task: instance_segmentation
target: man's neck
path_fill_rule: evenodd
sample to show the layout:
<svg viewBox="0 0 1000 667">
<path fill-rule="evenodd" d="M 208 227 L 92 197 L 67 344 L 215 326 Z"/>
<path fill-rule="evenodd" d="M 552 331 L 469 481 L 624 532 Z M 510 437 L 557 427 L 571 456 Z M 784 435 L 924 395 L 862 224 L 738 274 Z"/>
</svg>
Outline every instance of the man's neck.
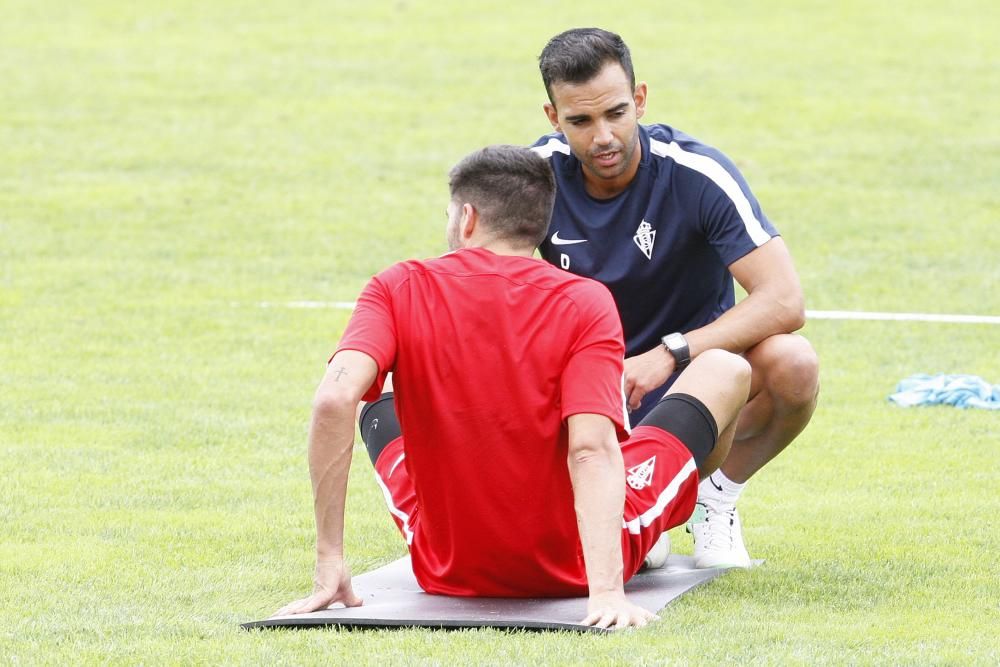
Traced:
<svg viewBox="0 0 1000 667">
<path fill-rule="evenodd" d="M 513 246 L 503 241 L 497 240 L 490 241 L 468 247 L 476 247 L 485 249 L 497 255 L 506 256 L 532 257 L 534 253 L 534 247 L 528 248 L 524 246 Z"/>
</svg>

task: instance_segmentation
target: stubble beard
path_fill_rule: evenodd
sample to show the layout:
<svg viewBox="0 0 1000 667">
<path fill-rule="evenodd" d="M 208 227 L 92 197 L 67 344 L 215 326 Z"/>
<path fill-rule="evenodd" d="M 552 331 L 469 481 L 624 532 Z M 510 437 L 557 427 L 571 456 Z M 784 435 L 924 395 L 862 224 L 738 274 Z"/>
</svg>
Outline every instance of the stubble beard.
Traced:
<svg viewBox="0 0 1000 667">
<path fill-rule="evenodd" d="M 458 225 L 450 225 L 450 223 L 446 231 L 446 241 L 450 252 L 453 252 L 461 248 L 458 232 Z"/>
<path fill-rule="evenodd" d="M 636 130 L 627 146 L 623 142 L 620 147 L 612 145 L 609 149 L 621 152 L 621 162 L 610 172 L 600 167 L 595 163 L 594 155 L 609 151 L 607 149 L 588 154 L 585 164 L 588 170 L 595 176 L 603 180 L 613 180 L 620 177 L 630 169 L 634 162 L 636 150 L 639 144 L 638 131 Z"/>
</svg>

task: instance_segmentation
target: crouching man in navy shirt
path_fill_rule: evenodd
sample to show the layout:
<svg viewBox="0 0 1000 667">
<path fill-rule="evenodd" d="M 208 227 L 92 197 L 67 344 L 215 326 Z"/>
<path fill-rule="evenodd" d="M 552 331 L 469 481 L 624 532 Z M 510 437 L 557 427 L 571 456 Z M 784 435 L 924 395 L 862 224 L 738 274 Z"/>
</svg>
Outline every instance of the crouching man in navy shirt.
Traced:
<svg viewBox="0 0 1000 667">
<path fill-rule="evenodd" d="M 744 355 L 753 369 L 750 396 L 739 417 L 734 444 L 718 471 L 701 481 L 696 509 L 689 526 L 695 541 L 695 554 L 699 567 L 750 567 L 750 558 L 744 545 L 736 503 L 746 481 L 784 449 L 805 428 L 815 409 L 818 392 L 818 358 L 808 341 L 795 333 L 805 322 L 803 296 L 789 251 L 733 163 L 720 152 L 667 125 L 640 125 L 647 98 L 647 84 L 635 81 L 629 50 L 619 35 L 598 29 L 574 29 L 553 37 L 540 55 L 540 68 L 549 101 L 543 108 L 555 132 L 539 139 L 532 149 L 549 160 L 559 186 L 550 229 L 539 249 L 546 260 L 570 272 L 599 280 L 611 290 L 620 314 L 626 339 L 625 388 L 633 425 L 646 415 L 684 367 L 706 350 L 719 348 Z M 747 297 L 735 305 L 733 278 L 747 291 Z"/>
</svg>

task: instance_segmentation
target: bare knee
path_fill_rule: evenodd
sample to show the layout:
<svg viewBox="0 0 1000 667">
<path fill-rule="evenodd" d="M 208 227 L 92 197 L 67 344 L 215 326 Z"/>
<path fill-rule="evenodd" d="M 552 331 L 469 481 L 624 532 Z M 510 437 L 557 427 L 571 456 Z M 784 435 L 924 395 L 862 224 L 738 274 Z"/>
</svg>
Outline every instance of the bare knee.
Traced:
<svg viewBox="0 0 1000 667">
<path fill-rule="evenodd" d="M 759 375 L 762 387 L 775 400 L 792 409 L 811 405 L 815 400 L 818 392 L 819 374 L 819 363 L 817 354 L 806 339 L 797 335 L 783 335 L 764 342 L 758 348 L 770 343 L 766 349 L 755 349 L 748 355 L 755 375 Z"/>
<path fill-rule="evenodd" d="M 720 349 L 710 349 L 702 353 L 692 362 L 692 366 L 698 365 L 699 373 L 708 374 L 712 377 L 729 379 L 735 391 L 743 394 L 744 399 L 749 390 L 752 372 L 751 365 L 742 356 Z"/>
</svg>

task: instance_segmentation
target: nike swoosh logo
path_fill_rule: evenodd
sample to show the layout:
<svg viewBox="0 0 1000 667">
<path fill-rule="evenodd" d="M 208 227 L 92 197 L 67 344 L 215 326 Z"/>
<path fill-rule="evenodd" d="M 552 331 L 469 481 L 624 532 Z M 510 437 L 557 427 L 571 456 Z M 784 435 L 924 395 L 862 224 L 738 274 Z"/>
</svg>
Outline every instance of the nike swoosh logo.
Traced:
<svg viewBox="0 0 1000 667">
<path fill-rule="evenodd" d="M 559 238 L 558 231 L 552 235 L 551 240 L 552 245 L 569 245 L 583 243 L 588 241 L 585 239 L 563 239 Z"/>
<path fill-rule="evenodd" d="M 719 492 L 723 491 L 723 489 L 720 485 L 716 484 L 712 476 L 710 474 L 709 480 L 713 487 L 714 486 Z"/>
</svg>

